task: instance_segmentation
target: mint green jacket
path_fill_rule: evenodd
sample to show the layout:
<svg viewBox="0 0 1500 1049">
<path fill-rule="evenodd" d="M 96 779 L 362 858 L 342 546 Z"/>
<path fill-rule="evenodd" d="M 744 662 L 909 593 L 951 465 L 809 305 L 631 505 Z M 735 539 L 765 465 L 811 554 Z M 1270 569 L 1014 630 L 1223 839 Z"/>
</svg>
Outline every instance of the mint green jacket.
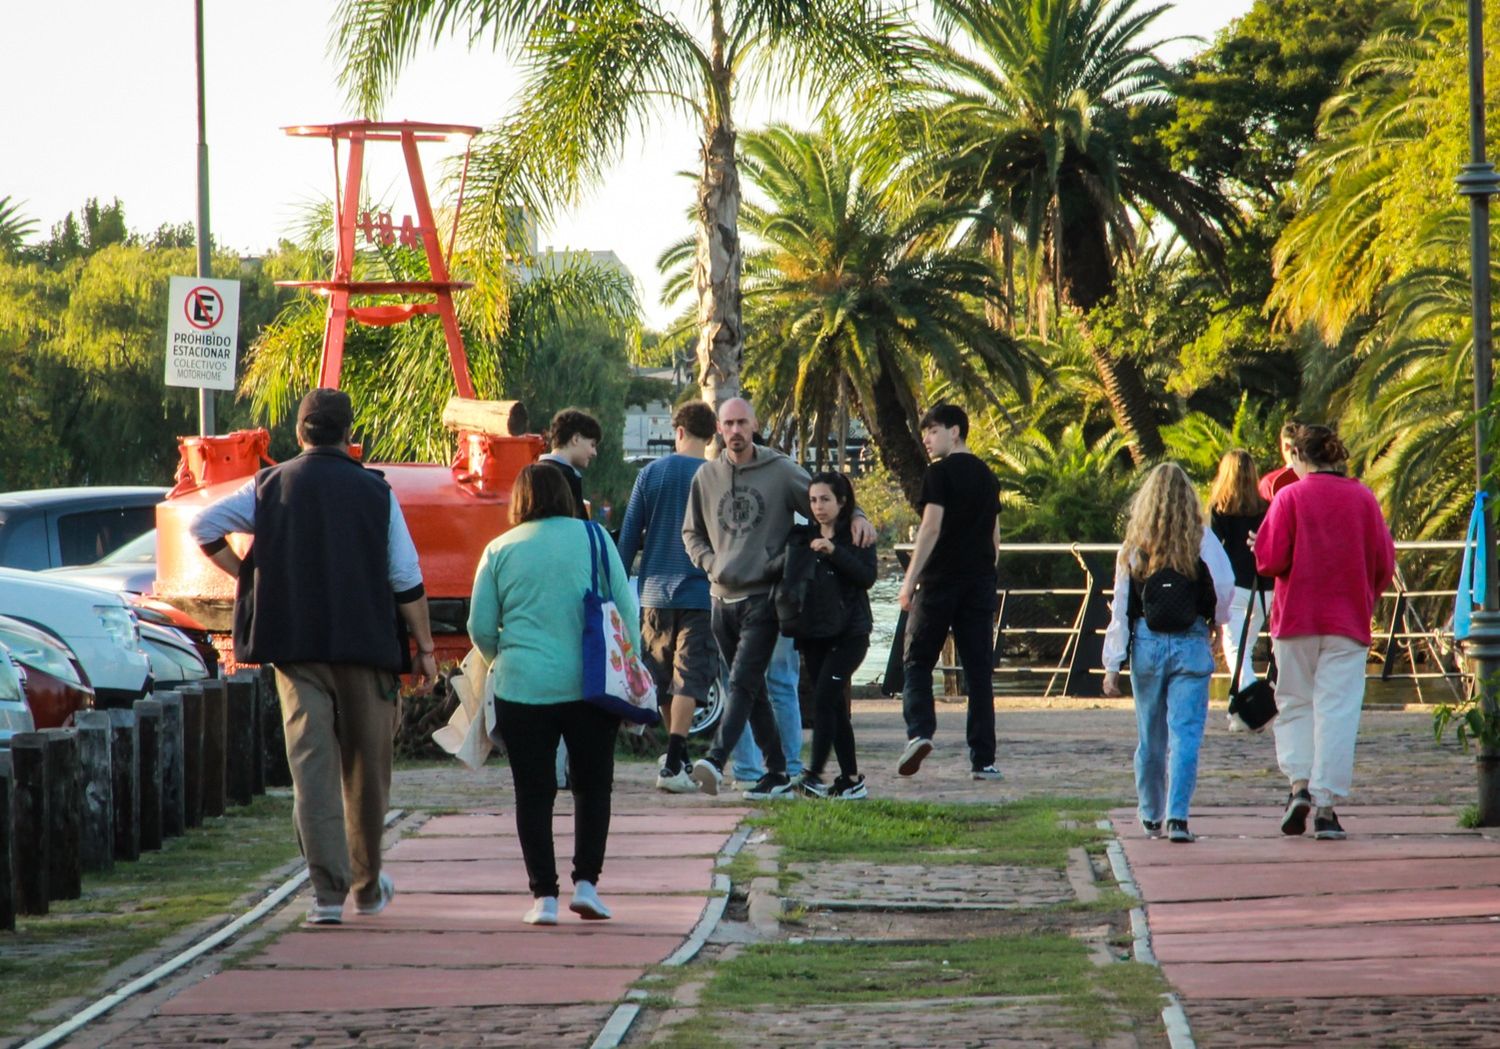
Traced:
<svg viewBox="0 0 1500 1049">
<path fill-rule="evenodd" d="M 582 691 L 582 660 L 583 596 L 590 583 L 590 548 L 585 522 L 573 518 L 553 517 L 520 524 L 493 540 L 484 551 L 475 576 L 467 628 L 474 645 L 486 659 L 495 662 L 495 695 L 502 700 L 530 704 L 553 704 L 580 700 Z M 600 590 L 617 603 L 636 653 L 641 651 L 638 606 L 613 542 L 601 530 Z"/>
</svg>

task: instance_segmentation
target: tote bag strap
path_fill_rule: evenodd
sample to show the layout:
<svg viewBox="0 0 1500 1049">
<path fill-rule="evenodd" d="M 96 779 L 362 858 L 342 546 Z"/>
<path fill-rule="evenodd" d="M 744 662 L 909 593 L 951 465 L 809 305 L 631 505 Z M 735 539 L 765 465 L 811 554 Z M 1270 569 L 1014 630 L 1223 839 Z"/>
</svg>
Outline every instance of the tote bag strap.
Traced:
<svg viewBox="0 0 1500 1049">
<path fill-rule="evenodd" d="M 603 544 L 609 540 L 602 534 L 602 529 L 596 522 L 588 521 L 586 526 L 590 547 L 591 573 L 591 591 L 605 601 L 613 601 L 612 592 L 609 583 L 609 575 L 607 567 L 603 573 L 605 584 L 604 590 L 600 588 L 601 564 L 606 553 Z"/>
<path fill-rule="evenodd" d="M 1237 653 L 1236 663 L 1230 679 L 1230 686 L 1231 692 L 1236 690 L 1246 653 L 1246 646 L 1249 634 L 1249 627 L 1252 617 L 1256 599 L 1260 592 L 1259 578 L 1257 576 L 1250 600 L 1247 604 L 1245 616 L 1242 625 Z"/>
</svg>

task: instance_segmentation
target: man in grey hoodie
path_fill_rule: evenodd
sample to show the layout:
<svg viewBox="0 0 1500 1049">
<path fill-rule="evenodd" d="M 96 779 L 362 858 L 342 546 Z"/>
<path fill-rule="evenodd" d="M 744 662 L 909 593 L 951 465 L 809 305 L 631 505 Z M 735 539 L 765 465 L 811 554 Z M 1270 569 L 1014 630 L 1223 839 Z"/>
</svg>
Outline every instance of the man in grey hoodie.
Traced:
<svg viewBox="0 0 1500 1049">
<path fill-rule="evenodd" d="M 710 582 L 713 629 L 722 657 L 730 669 L 726 708 L 708 755 L 695 764 L 691 776 L 704 793 L 717 795 L 725 762 L 748 724 L 766 762 L 767 774 L 744 794 L 753 801 L 788 794 L 791 788 L 773 711 L 766 694 L 765 673 L 780 630 L 769 592 L 781 573 L 787 537 L 798 513 L 810 520 L 807 472 L 780 452 L 752 443 L 757 422 L 750 404 L 736 397 L 720 407 L 718 427 L 725 448 L 720 457 L 705 464 L 694 476 L 683 524 L 683 542 L 692 563 L 706 572 Z M 860 546 L 874 543 L 874 530 L 861 514 L 854 521 L 853 538 Z"/>
</svg>

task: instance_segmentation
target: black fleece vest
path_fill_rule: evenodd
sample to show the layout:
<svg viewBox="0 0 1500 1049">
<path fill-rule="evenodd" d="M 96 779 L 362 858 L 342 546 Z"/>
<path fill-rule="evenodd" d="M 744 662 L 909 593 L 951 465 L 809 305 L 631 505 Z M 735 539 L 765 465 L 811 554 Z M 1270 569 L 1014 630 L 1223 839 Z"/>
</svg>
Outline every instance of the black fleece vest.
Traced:
<svg viewBox="0 0 1500 1049">
<path fill-rule="evenodd" d="M 338 449 L 318 447 L 257 474 L 254 543 L 239 577 L 234 636 L 236 659 L 254 663 L 322 662 L 363 665 L 399 672 L 409 656 L 398 626 L 398 615 L 388 576 L 389 486 L 378 473 L 367 469 Z"/>
</svg>

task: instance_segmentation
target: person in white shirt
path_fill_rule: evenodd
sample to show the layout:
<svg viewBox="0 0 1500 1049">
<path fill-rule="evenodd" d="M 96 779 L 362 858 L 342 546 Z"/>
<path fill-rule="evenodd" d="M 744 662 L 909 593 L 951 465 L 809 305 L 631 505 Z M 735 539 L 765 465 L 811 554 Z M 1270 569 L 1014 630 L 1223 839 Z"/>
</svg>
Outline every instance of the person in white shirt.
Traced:
<svg viewBox="0 0 1500 1049">
<path fill-rule="evenodd" d="M 1227 622 L 1234 591 L 1234 572 L 1222 545 L 1204 521 L 1200 503 L 1186 474 L 1174 463 L 1162 463 L 1147 475 L 1131 504 L 1130 517 L 1117 561 L 1112 616 L 1104 642 L 1105 695 L 1120 696 L 1120 669 L 1129 653 L 1138 732 L 1134 763 L 1140 821 L 1148 837 L 1161 837 L 1164 816 L 1169 840 L 1183 844 L 1195 840 L 1187 824 L 1208 705 L 1209 681 L 1215 664 L 1210 639 L 1213 625 Z"/>
</svg>

